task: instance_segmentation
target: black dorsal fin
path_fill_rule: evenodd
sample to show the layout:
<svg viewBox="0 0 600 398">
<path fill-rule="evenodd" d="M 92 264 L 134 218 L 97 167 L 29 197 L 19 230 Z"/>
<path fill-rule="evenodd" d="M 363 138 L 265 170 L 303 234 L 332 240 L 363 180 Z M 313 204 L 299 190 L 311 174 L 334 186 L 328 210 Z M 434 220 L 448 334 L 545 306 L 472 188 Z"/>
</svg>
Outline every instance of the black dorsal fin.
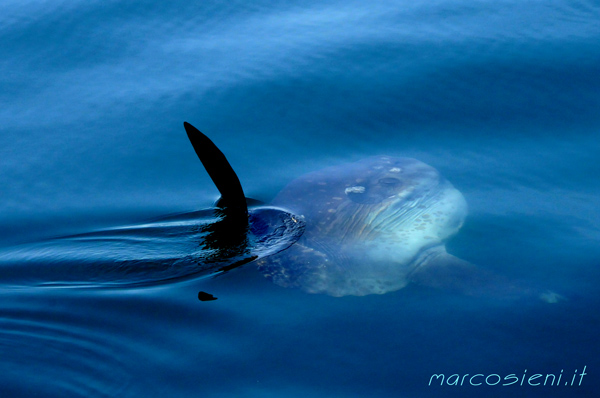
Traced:
<svg viewBox="0 0 600 398">
<path fill-rule="evenodd" d="M 187 133 L 189 139 L 196 153 L 221 195 L 218 206 L 230 209 L 237 209 L 242 210 L 247 214 L 247 208 L 246 199 L 239 179 L 224 155 L 210 139 L 189 123 L 184 122 L 184 127 Z"/>
</svg>

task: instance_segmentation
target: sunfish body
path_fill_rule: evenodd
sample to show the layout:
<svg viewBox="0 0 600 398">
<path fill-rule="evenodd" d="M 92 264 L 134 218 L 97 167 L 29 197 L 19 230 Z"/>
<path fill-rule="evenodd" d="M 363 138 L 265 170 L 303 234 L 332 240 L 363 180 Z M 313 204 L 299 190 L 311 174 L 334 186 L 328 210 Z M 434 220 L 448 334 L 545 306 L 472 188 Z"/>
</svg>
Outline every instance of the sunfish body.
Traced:
<svg viewBox="0 0 600 398">
<path fill-rule="evenodd" d="M 561 301 L 563 297 L 551 291 L 540 291 L 480 268 L 447 253 L 444 243 L 460 229 L 467 214 L 467 206 L 463 195 L 433 167 L 414 159 L 376 156 L 353 163 L 328 168 L 299 177 L 281 191 L 272 203 L 280 216 L 270 232 L 285 240 L 282 245 L 262 256 L 255 256 L 259 270 L 277 284 L 286 287 L 297 287 L 311 293 L 322 293 L 334 296 L 381 294 L 401 289 L 411 282 L 481 297 L 508 299 L 536 296 L 549 303 Z M 219 204 L 239 229 L 248 225 L 246 199 L 234 171 L 218 148 L 204 135 L 187 123 L 185 127 L 197 154 L 222 195 Z M 224 246 L 221 239 L 218 246 L 228 248 L 230 244 L 227 238 Z M 270 234 L 263 241 L 271 242 Z"/>
<path fill-rule="evenodd" d="M 467 213 L 467 206 L 463 195 L 433 167 L 414 159 L 376 156 L 353 163 L 331 167 L 305 175 L 293 181 L 277 195 L 272 204 L 284 206 L 295 214 L 304 217 L 306 231 L 295 245 L 277 255 L 262 259 L 258 263 L 259 269 L 276 284 L 287 287 L 297 287 L 311 293 L 323 293 L 335 296 L 380 294 L 401 289 L 412 281 L 432 285 L 453 285 L 452 279 L 462 279 L 462 275 L 476 267 L 447 253 L 443 243 L 460 229 Z"/>
</svg>

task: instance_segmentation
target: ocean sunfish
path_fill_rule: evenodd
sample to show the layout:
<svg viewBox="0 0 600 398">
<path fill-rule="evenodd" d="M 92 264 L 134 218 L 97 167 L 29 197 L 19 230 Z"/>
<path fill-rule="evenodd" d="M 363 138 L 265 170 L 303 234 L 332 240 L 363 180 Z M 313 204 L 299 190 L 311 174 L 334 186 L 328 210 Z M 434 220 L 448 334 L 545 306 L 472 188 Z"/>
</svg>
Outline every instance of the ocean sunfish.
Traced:
<svg viewBox="0 0 600 398">
<path fill-rule="evenodd" d="M 309 293 L 323 293 L 333 296 L 380 294 L 400 289 L 413 282 L 434 286 L 453 287 L 459 285 L 475 271 L 476 267 L 447 253 L 444 242 L 459 230 L 467 214 L 467 204 L 462 194 L 434 168 L 416 159 L 376 156 L 352 163 L 331 167 L 304 175 L 293 181 L 277 195 L 271 204 L 283 207 L 303 218 L 306 227 L 305 232 L 296 243 L 285 251 L 258 261 L 258 268 L 267 277 L 280 286 L 300 288 Z"/>
<path fill-rule="evenodd" d="M 256 259 L 257 268 L 268 278 L 280 286 L 300 288 L 308 293 L 320 293 L 336 296 L 380 294 L 398 290 L 410 283 L 445 289 L 469 295 L 494 297 L 503 299 L 535 296 L 549 303 L 557 302 L 565 298 L 551 291 L 541 291 L 500 276 L 447 253 L 445 242 L 461 228 L 467 214 L 467 204 L 462 194 L 434 168 L 416 159 L 385 156 L 376 156 L 352 163 L 331 167 L 305 175 L 293 181 L 279 193 L 272 202 L 272 206 L 290 213 L 293 221 L 303 227 L 293 234 L 292 244 L 288 244 L 286 250 L 278 250 Z M 216 160 L 214 153 L 222 155 L 216 146 L 202 144 L 202 151 L 190 137 L 199 156 L 225 199 L 235 174 L 231 171 L 220 173 L 228 167 L 226 159 Z M 244 202 L 241 189 L 235 189 L 240 204 Z M 218 172 L 211 171 L 204 158 L 210 161 Z M 189 134 L 191 126 L 186 125 Z"/>
</svg>

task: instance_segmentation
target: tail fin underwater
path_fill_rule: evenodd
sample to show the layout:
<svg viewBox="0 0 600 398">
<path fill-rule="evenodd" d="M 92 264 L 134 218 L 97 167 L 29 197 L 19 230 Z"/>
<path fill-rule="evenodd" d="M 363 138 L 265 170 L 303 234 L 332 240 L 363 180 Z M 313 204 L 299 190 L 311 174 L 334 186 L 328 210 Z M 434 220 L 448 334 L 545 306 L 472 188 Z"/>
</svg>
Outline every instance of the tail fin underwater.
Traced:
<svg viewBox="0 0 600 398">
<path fill-rule="evenodd" d="M 228 212 L 242 212 L 247 215 L 247 205 L 245 196 L 239 179 L 224 155 L 210 139 L 189 123 L 184 122 L 184 127 L 187 133 L 189 139 L 196 153 L 221 195 L 217 205 L 222 208 L 226 208 Z"/>
</svg>

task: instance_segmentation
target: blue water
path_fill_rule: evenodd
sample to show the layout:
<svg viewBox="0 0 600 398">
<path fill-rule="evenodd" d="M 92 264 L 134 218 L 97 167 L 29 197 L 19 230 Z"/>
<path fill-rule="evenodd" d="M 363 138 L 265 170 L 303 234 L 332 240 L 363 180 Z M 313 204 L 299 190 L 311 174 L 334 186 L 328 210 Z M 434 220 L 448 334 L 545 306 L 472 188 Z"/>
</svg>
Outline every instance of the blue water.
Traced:
<svg viewBox="0 0 600 398">
<path fill-rule="evenodd" d="M 481 397 L 594 397 L 599 392 L 600 263 L 600 2 L 591 0 L 407 1 L 232 1 L 226 2 L 6 1 L 0 5 L 0 242 L 2 251 L 50 238 L 142 223 L 163 215 L 209 208 L 218 194 L 187 140 L 182 124 L 185 119 L 210 136 L 226 154 L 250 197 L 268 202 L 293 178 L 326 167 L 380 154 L 416 158 L 438 169 L 465 197 L 470 211 L 463 229 L 447 244 L 450 253 L 514 281 L 559 293 L 564 299 L 552 305 L 541 300 L 478 298 L 414 285 L 383 295 L 337 298 L 278 287 L 263 277 L 251 263 L 219 277 L 131 288 L 67 288 L 8 283 L 6 271 L 0 270 L 0 395 L 10 397 L 194 397 Z M 474 374 L 523 377 L 533 374 L 564 374 L 559 386 L 497 385 L 468 385 Z M 462 386 L 430 384 L 432 374 L 469 375 Z M 214 293 L 218 301 L 199 302 L 198 290 Z"/>
</svg>

